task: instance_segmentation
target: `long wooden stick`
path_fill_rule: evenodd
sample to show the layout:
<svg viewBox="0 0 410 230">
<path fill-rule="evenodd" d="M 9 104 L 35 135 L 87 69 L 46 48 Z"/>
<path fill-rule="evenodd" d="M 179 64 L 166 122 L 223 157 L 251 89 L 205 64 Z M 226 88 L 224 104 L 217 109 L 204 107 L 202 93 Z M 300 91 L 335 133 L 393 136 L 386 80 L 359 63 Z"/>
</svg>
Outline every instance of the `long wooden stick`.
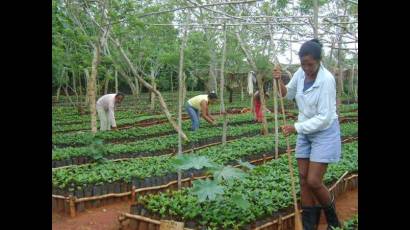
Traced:
<svg viewBox="0 0 410 230">
<path fill-rule="evenodd" d="M 289 142 L 289 139 L 287 135 L 285 135 L 286 142 L 287 146 L 287 151 L 289 167 L 291 180 L 292 184 L 291 185 L 292 193 L 294 202 L 295 214 L 295 230 L 303 230 L 303 227 L 299 209 L 297 204 L 297 200 L 295 188 L 295 181 L 292 162 L 291 150 Z M 277 79 L 275 79 L 277 85 L 279 90 L 280 97 L 280 101 L 282 113 L 283 118 L 285 127 L 287 125 L 285 112 L 281 88 Z"/>
<path fill-rule="evenodd" d="M 278 99 L 277 92 L 277 83 L 273 78 L 273 98 L 272 96 L 274 103 L 274 120 L 275 138 L 275 159 L 279 158 L 278 157 L 278 148 L 279 142 L 278 125 L 279 125 L 278 120 L 278 107 L 277 103 Z"/>
</svg>

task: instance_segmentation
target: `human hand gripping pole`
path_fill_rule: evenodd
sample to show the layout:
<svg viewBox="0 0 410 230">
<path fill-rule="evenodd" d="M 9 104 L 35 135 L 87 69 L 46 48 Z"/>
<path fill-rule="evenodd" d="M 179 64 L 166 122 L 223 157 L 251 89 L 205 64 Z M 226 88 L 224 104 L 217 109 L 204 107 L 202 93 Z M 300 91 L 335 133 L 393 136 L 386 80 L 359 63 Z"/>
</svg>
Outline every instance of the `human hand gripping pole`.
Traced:
<svg viewBox="0 0 410 230">
<path fill-rule="evenodd" d="M 297 200 L 295 186 L 295 181 L 292 163 L 292 158 L 288 135 L 285 135 L 285 136 L 287 147 L 288 164 L 290 172 L 291 182 L 291 189 L 293 197 L 295 213 L 295 230 L 303 230 L 303 227 L 300 212 L 297 204 Z M 278 87 L 280 97 L 280 101 L 283 118 L 284 123 L 284 127 L 287 127 L 287 125 L 284 107 L 283 99 L 280 84 L 279 86 L 279 81 L 281 74 L 279 69 L 275 67 L 273 73 L 273 75 Z"/>
</svg>

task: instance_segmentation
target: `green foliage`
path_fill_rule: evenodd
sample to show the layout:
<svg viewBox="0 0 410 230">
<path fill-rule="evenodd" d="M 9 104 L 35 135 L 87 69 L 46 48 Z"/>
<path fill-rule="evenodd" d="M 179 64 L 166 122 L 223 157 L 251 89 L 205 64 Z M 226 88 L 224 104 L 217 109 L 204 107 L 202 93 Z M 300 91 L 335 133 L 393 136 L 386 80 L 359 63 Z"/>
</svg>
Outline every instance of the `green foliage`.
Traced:
<svg viewBox="0 0 410 230">
<path fill-rule="evenodd" d="M 211 162 L 210 162 L 208 158 L 203 156 L 187 155 L 181 155 L 176 157 L 173 164 L 174 164 L 177 170 L 186 170 L 191 168 L 200 169 L 204 168 L 205 167 L 215 167 L 215 164 Z"/>
<path fill-rule="evenodd" d="M 308 13 L 312 11 L 313 11 L 313 0 L 301 0 L 300 3 L 300 7 L 302 12 L 304 13 Z M 319 7 L 324 5 L 325 4 L 329 2 L 329 0 L 318 0 L 318 5 Z"/>
<path fill-rule="evenodd" d="M 213 177 L 216 181 L 221 182 L 224 180 L 236 179 L 241 178 L 245 175 L 243 171 L 237 168 L 231 166 L 227 166 L 223 167 L 221 166 L 211 170 L 212 173 L 213 171 Z"/>
<path fill-rule="evenodd" d="M 221 195 L 225 192 L 222 186 L 218 185 L 217 181 L 207 179 L 205 180 L 197 180 L 193 181 L 193 186 L 192 193 L 198 197 L 198 202 L 203 202 L 207 200 L 215 200 L 217 196 L 217 195 Z"/>
<path fill-rule="evenodd" d="M 355 215 L 350 219 L 344 222 L 342 227 L 337 227 L 332 229 L 335 230 L 358 230 L 358 216 L 357 214 Z"/>
<path fill-rule="evenodd" d="M 191 191 L 198 191 L 194 188 L 184 188 L 178 191 L 161 193 L 160 195 L 150 195 L 142 197 L 139 199 L 150 211 L 161 210 L 160 216 L 175 216 L 172 218 L 186 221 L 191 220 L 195 220 L 198 225 L 220 229 L 231 229 L 240 228 L 247 224 L 269 217 L 280 211 L 293 206 L 293 201 L 291 193 L 290 178 L 287 159 L 287 156 L 283 155 L 276 160 L 273 160 L 263 165 L 257 166 L 242 178 L 233 180 L 229 183 L 219 185 L 209 180 L 197 182 L 202 185 L 206 183 L 209 190 L 201 190 L 200 197 Z M 358 167 L 357 160 L 358 155 L 357 142 L 343 144 L 343 153 L 341 161 L 337 164 L 330 165 L 324 178 L 324 183 L 328 185 L 336 181 L 346 171 L 352 172 L 357 171 Z M 293 164 L 296 180 L 297 178 L 297 164 L 295 158 L 293 158 Z M 203 201 L 214 195 L 218 197 L 213 200 Z M 299 185 L 296 190 L 299 194 Z M 186 213 L 190 213 L 189 217 Z"/>
<path fill-rule="evenodd" d="M 123 161 L 113 162 L 109 161 L 102 165 L 92 164 L 85 166 L 53 170 L 53 187 L 66 187 L 72 184 L 80 186 L 88 184 L 104 183 L 108 181 L 121 181 L 130 182 L 132 177 L 143 178 L 164 175 L 171 172 L 176 172 L 174 161 L 175 157 L 167 156 L 157 156 L 148 158 L 139 158 Z M 260 154 L 270 152 L 273 154 L 273 143 L 274 135 L 271 134 L 266 136 L 246 137 L 228 143 L 224 146 L 219 145 L 213 146 L 196 151 L 192 156 L 204 156 L 216 164 L 222 165 L 226 165 L 234 163 L 241 159 L 243 160 L 252 156 L 257 156 L 262 157 Z M 357 132 L 357 125 L 356 129 L 346 130 L 345 124 L 341 124 L 341 132 L 343 136 L 350 132 L 352 133 Z M 279 137 L 279 148 L 286 148 L 286 143 L 284 138 L 281 134 Z M 290 143 L 293 147 L 296 142 L 296 134 L 290 137 Z M 339 167 L 330 165 L 329 167 Z M 343 167 L 338 170 L 343 171 Z"/>
</svg>

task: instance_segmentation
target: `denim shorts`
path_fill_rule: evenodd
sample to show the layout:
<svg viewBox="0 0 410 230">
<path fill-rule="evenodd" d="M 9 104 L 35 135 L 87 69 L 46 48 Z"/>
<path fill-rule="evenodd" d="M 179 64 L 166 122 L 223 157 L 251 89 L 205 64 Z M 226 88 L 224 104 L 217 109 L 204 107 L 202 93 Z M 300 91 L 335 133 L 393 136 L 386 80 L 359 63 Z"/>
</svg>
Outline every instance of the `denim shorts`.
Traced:
<svg viewBox="0 0 410 230">
<path fill-rule="evenodd" d="M 309 134 L 298 134 L 297 138 L 296 149 L 296 158 L 309 158 L 311 162 L 328 163 L 335 163 L 339 161 L 341 156 L 341 141 L 340 128 L 338 119 L 335 119 L 330 127 L 324 130 Z"/>
</svg>

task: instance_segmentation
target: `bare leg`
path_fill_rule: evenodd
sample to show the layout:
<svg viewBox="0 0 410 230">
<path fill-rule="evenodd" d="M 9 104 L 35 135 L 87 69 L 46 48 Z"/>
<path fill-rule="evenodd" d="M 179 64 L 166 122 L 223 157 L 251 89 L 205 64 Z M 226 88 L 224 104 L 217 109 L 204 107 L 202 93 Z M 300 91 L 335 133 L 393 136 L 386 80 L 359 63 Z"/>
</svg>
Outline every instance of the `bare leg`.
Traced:
<svg viewBox="0 0 410 230">
<path fill-rule="evenodd" d="M 301 202 L 302 206 L 311 206 L 315 205 L 315 199 L 314 195 L 311 191 L 310 187 L 308 185 L 308 179 L 309 167 L 310 163 L 309 158 L 303 159 L 305 158 L 298 158 L 297 160 L 299 173 L 299 177 L 301 192 Z"/>
<path fill-rule="evenodd" d="M 307 180 L 307 185 L 312 193 L 319 203 L 323 206 L 327 206 L 330 204 L 331 200 L 329 191 L 323 183 L 323 177 L 327 169 L 327 163 L 310 162 L 308 171 Z"/>
</svg>

